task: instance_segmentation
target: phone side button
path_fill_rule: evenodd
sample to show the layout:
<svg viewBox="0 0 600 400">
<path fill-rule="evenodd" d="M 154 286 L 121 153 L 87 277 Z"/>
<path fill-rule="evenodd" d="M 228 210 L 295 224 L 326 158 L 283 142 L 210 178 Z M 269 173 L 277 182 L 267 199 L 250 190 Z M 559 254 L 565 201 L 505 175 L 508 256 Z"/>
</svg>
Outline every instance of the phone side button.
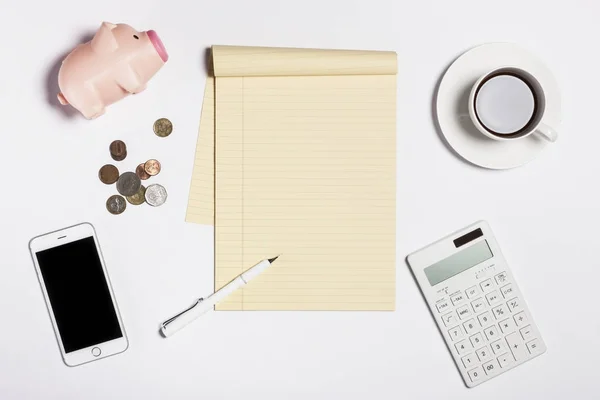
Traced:
<svg viewBox="0 0 600 400">
<path fill-rule="evenodd" d="M 94 347 L 91 351 L 92 355 L 96 357 L 100 356 L 101 352 L 101 349 L 97 347 Z"/>
</svg>

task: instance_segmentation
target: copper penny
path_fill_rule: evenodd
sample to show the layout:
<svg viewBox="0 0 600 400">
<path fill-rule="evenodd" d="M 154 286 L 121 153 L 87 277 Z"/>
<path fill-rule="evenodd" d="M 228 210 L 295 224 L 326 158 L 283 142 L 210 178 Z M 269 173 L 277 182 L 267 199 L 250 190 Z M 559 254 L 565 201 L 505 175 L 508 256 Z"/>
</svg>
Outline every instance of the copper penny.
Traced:
<svg viewBox="0 0 600 400">
<path fill-rule="evenodd" d="M 146 164 L 142 163 L 138 165 L 136 169 L 136 175 L 142 180 L 146 180 L 150 178 L 150 176 L 145 170 L 145 165 Z"/>
<path fill-rule="evenodd" d="M 115 161 L 121 161 L 125 159 L 127 155 L 127 150 L 126 146 L 124 142 L 120 140 L 115 140 L 110 144 L 109 148 L 111 156 Z"/>
<path fill-rule="evenodd" d="M 149 159 L 144 165 L 144 169 L 147 174 L 151 176 L 154 176 L 158 174 L 161 170 L 161 165 L 159 161 L 155 159 Z"/>
<path fill-rule="evenodd" d="M 118 180 L 119 176 L 119 172 L 118 168 L 113 165 L 109 164 L 105 164 L 99 171 L 99 179 L 105 184 L 112 184 L 114 183 Z"/>
</svg>

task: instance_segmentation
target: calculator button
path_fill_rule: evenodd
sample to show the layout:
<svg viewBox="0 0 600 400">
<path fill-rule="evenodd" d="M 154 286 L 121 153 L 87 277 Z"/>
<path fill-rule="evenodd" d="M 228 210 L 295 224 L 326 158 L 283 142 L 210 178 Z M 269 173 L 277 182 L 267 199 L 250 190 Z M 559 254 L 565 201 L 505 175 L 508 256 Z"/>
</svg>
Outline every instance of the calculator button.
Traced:
<svg viewBox="0 0 600 400">
<path fill-rule="evenodd" d="M 520 311 L 522 307 L 518 298 L 514 298 L 510 300 L 507 303 L 511 312 Z"/>
<path fill-rule="evenodd" d="M 483 372 L 481 367 L 476 367 L 475 369 L 468 371 L 468 373 L 469 377 L 472 382 L 476 382 L 477 381 L 483 377 Z"/>
<path fill-rule="evenodd" d="M 496 354 L 500 354 L 506 352 L 507 350 L 506 342 L 503 340 L 501 339 L 491 343 L 491 347 L 495 355 Z"/>
<path fill-rule="evenodd" d="M 487 338 L 487 340 L 491 342 L 499 337 L 498 330 L 495 325 L 492 325 L 484 330 L 484 332 Z"/>
<path fill-rule="evenodd" d="M 460 320 L 463 320 L 471 316 L 471 311 L 468 305 L 465 305 L 456 309 L 457 312 Z"/>
<path fill-rule="evenodd" d="M 529 325 L 519 330 L 524 341 L 528 341 L 534 338 L 535 336 L 532 328 L 531 325 Z"/>
<path fill-rule="evenodd" d="M 460 330 L 460 326 L 456 326 L 456 327 L 450 329 L 448 332 L 449 335 L 452 340 L 453 341 L 461 339 L 464 335 L 461 329 Z"/>
<path fill-rule="evenodd" d="M 475 297 L 479 294 L 479 290 L 477 286 L 472 286 L 466 290 L 466 294 L 469 299 L 473 299 Z"/>
<path fill-rule="evenodd" d="M 441 313 L 449 309 L 450 305 L 448 301 L 449 300 L 443 299 L 442 300 L 437 302 L 436 305 L 438 312 Z"/>
<path fill-rule="evenodd" d="M 497 306 L 492 309 L 492 312 L 497 320 L 504 318 L 510 314 L 507 309 L 506 305 L 502 304 L 498 306 Z"/>
<path fill-rule="evenodd" d="M 489 375 L 493 374 L 494 373 L 499 369 L 498 362 L 494 359 L 490 361 L 484 364 L 483 363 L 483 368 L 486 374 Z"/>
<path fill-rule="evenodd" d="M 505 368 L 512 364 L 514 361 L 514 359 L 511 353 L 505 353 L 500 356 L 497 359 L 501 368 Z"/>
<path fill-rule="evenodd" d="M 476 351 L 477 356 L 481 362 L 483 362 L 487 360 L 491 357 L 491 353 L 487 346 L 486 346 Z"/>
<path fill-rule="evenodd" d="M 463 293 L 461 292 L 458 293 L 453 295 L 450 298 L 452 302 L 455 306 L 461 303 L 465 300 L 465 297 Z"/>
<path fill-rule="evenodd" d="M 493 322 L 491 316 L 490 312 L 485 312 L 478 316 L 478 320 L 479 320 L 481 326 L 484 327 L 488 325 Z"/>
<path fill-rule="evenodd" d="M 496 290 L 495 290 L 485 296 L 490 306 L 494 305 L 498 303 L 502 300 L 498 291 Z"/>
<path fill-rule="evenodd" d="M 538 339 L 534 339 L 526 344 L 528 349 L 531 354 L 536 354 L 540 349 L 539 343 Z"/>
<path fill-rule="evenodd" d="M 501 272 L 495 276 L 496 283 L 499 285 L 501 285 L 507 281 L 508 279 L 506 272 Z"/>
<path fill-rule="evenodd" d="M 481 311 L 485 309 L 485 303 L 482 297 L 477 299 L 471 302 L 471 304 L 475 313 L 479 313 Z"/>
<path fill-rule="evenodd" d="M 462 355 L 467 353 L 473 350 L 472 346 L 468 340 L 464 340 L 454 345 L 456 348 L 459 355 Z"/>
<path fill-rule="evenodd" d="M 465 368 L 469 368 L 476 363 L 475 355 L 474 354 L 470 354 L 461 358 L 462 362 Z"/>
<path fill-rule="evenodd" d="M 493 288 L 493 283 L 491 279 L 486 279 L 488 280 L 483 281 L 480 285 L 483 291 L 485 292 Z"/>
<path fill-rule="evenodd" d="M 503 334 L 507 334 L 511 332 L 516 328 L 516 324 L 512 318 L 508 318 L 504 320 L 499 322 L 500 330 L 501 330 Z"/>
<path fill-rule="evenodd" d="M 527 357 L 527 352 L 525 349 L 525 345 L 521 339 L 520 334 L 516 332 L 510 334 L 505 337 L 509 348 L 513 355 L 516 361 L 519 361 Z"/>
<path fill-rule="evenodd" d="M 450 312 L 450 313 L 445 314 L 441 317 L 444 324 L 446 326 L 454 325 L 458 323 L 458 321 L 455 313 L 454 312 Z"/>
<path fill-rule="evenodd" d="M 469 320 L 463 324 L 463 326 L 467 334 L 471 334 L 472 333 L 476 330 L 478 330 L 479 327 L 474 319 L 471 319 Z"/>
<path fill-rule="evenodd" d="M 514 319 L 517 326 L 520 327 L 525 325 L 529 323 L 528 318 L 524 311 L 514 315 Z"/>
<path fill-rule="evenodd" d="M 508 284 L 500 288 L 500 290 L 504 298 L 508 298 L 512 295 L 514 294 L 512 284 Z"/>
<path fill-rule="evenodd" d="M 474 348 L 476 348 L 484 343 L 482 334 L 478 332 L 474 335 L 470 337 L 471 344 L 472 344 Z"/>
</svg>

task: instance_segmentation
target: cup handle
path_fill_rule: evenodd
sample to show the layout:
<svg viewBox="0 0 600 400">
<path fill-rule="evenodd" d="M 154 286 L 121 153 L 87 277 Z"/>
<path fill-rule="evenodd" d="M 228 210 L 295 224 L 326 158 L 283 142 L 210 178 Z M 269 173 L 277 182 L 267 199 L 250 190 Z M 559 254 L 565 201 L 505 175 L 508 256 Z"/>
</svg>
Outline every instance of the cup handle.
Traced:
<svg viewBox="0 0 600 400">
<path fill-rule="evenodd" d="M 537 135 L 542 137 L 550 142 L 555 142 L 558 138 L 558 132 L 549 126 L 542 123 L 540 123 L 540 125 L 536 128 L 535 132 Z"/>
</svg>

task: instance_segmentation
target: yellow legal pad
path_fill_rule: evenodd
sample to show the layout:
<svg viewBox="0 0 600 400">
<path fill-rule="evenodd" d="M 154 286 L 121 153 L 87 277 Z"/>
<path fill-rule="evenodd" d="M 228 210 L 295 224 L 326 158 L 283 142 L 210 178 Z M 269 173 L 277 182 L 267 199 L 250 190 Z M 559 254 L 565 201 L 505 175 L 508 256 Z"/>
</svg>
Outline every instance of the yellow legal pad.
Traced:
<svg viewBox="0 0 600 400">
<path fill-rule="evenodd" d="M 397 58 L 394 52 L 212 46 L 214 76 L 207 80 L 186 221 L 215 225 L 215 290 L 263 259 L 282 255 L 270 268 L 217 306 L 216 310 L 393 310 L 395 306 L 395 224 L 396 84 Z"/>
</svg>

